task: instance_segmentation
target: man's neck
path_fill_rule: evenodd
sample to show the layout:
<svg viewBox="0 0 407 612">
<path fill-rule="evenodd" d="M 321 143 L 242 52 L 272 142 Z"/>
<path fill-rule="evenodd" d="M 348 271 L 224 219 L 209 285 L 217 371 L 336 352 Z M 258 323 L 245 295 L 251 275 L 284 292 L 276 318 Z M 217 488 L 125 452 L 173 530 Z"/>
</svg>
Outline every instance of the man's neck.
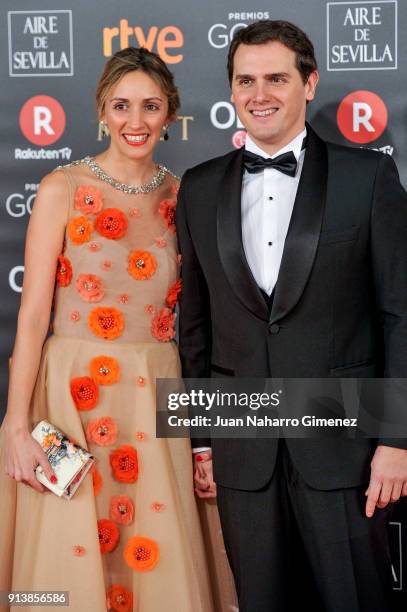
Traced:
<svg viewBox="0 0 407 612">
<path fill-rule="evenodd" d="M 270 156 L 272 156 L 285 147 L 295 139 L 300 134 L 305 130 L 305 122 L 304 125 L 296 130 L 287 135 L 285 138 L 281 139 L 277 142 L 273 143 L 269 142 L 261 141 L 257 139 L 248 132 L 249 137 L 256 146 Z"/>
</svg>

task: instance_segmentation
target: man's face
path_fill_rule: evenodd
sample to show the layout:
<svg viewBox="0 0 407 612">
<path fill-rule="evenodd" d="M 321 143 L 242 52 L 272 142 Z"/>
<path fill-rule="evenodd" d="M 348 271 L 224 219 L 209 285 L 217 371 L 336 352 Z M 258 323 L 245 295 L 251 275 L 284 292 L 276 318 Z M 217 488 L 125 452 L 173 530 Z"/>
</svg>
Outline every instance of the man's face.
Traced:
<svg viewBox="0 0 407 612">
<path fill-rule="evenodd" d="M 272 154 L 289 142 L 304 128 L 305 122 L 306 101 L 314 98 L 316 85 L 319 77 L 316 71 L 312 73 L 305 85 L 295 63 L 296 53 L 278 41 L 257 45 L 240 44 L 235 53 L 231 100 L 235 105 L 240 120 L 253 140 L 261 148 Z"/>
</svg>

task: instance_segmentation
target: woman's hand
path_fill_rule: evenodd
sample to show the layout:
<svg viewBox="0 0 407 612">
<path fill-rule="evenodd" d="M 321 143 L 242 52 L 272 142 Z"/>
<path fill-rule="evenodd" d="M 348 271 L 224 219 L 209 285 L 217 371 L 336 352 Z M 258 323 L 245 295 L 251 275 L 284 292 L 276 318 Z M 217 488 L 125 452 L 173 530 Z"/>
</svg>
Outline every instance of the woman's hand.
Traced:
<svg viewBox="0 0 407 612">
<path fill-rule="evenodd" d="M 212 452 L 210 449 L 207 451 L 194 453 L 194 487 L 196 495 L 200 498 L 212 498 L 216 497 L 216 484 L 213 479 L 212 458 Z"/>
<path fill-rule="evenodd" d="M 57 479 L 51 467 L 46 455 L 40 445 L 31 435 L 28 428 L 15 428 L 6 422 L 4 429 L 5 470 L 7 474 L 18 482 L 21 482 L 30 486 L 38 492 L 44 492 L 49 490 L 36 479 L 35 470 L 38 465 L 42 467 L 44 474 L 49 481 L 55 484 Z"/>
</svg>

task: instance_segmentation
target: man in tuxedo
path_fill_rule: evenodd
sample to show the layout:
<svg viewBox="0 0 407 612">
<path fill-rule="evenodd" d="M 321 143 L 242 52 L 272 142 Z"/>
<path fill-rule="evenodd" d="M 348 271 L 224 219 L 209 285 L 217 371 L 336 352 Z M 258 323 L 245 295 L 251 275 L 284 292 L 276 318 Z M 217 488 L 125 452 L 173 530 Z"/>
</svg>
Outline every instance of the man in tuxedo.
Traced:
<svg viewBox="0 0 407 612">
<path fill-rule="evenodd" d="M 405 377 L 407 365 L 407 199 L 392 158 L 377 152 L 325 143 L 305 121 L 306 106 L 314 97 L 319 76 L 313 46 L 306 34 L 293 24 L 280 21 L 259 21 L 237 32 L 230 45 L 228 67 L 233 102 L 247 133 L 246 146 L 188 170 L 182 180 L 177 209 L 177 228 L 182 259 L 183 288 L 180 303 L 180 351 L 184 377 L 212 376 L 325 378 L 332 377 Z M 226 548 L 238 590 L 240 612 L 280 612 L 294 609 L 291 596 L 301 580 L 307 592 L 301 602 L 329 612 L 385 612 L 389 610 L 390 568 L 386 531 L 390 503 L 407 494 L 407 443 L 400 439 L 231 439 L 195 440 L 195 486 L 199 497 L 217 496 Z M 294 564 L 300 571 L 293 576 Z"/>
</svg>

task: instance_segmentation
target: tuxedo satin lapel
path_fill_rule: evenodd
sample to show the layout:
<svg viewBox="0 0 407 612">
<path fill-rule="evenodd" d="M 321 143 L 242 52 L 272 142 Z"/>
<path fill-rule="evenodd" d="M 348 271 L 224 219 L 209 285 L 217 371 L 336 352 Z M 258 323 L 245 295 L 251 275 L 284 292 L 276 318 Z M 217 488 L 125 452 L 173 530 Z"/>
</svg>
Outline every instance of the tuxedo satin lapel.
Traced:
<svg viewBox="0 0 407 612">
<path fill-rule="evenodd" d="M 293 211 L 286 239 L 270 317 L 270 324 L 287 315 L 297 304 L 304 290 L 315 259 L 326 201 L 327 175 L 327 153 L 325 144 L 307 123 L 307 145 L 304 162 Z"/>
<path fill-rule="evenodd" d="M 224 271 L 233 290 L 241 303 L 254 314 L 267 321 L 269 313 L 265 301 L 257 284 L 253 277 L 244 252 L 242 237 L 241 204 L 241 196 L 243 167 L 242 163 L 243 149 L 239 149 L 226 166 L 224 175 L 218 190 L 217 215 L 217 234 L 219 254 Z"/>
</svg>

